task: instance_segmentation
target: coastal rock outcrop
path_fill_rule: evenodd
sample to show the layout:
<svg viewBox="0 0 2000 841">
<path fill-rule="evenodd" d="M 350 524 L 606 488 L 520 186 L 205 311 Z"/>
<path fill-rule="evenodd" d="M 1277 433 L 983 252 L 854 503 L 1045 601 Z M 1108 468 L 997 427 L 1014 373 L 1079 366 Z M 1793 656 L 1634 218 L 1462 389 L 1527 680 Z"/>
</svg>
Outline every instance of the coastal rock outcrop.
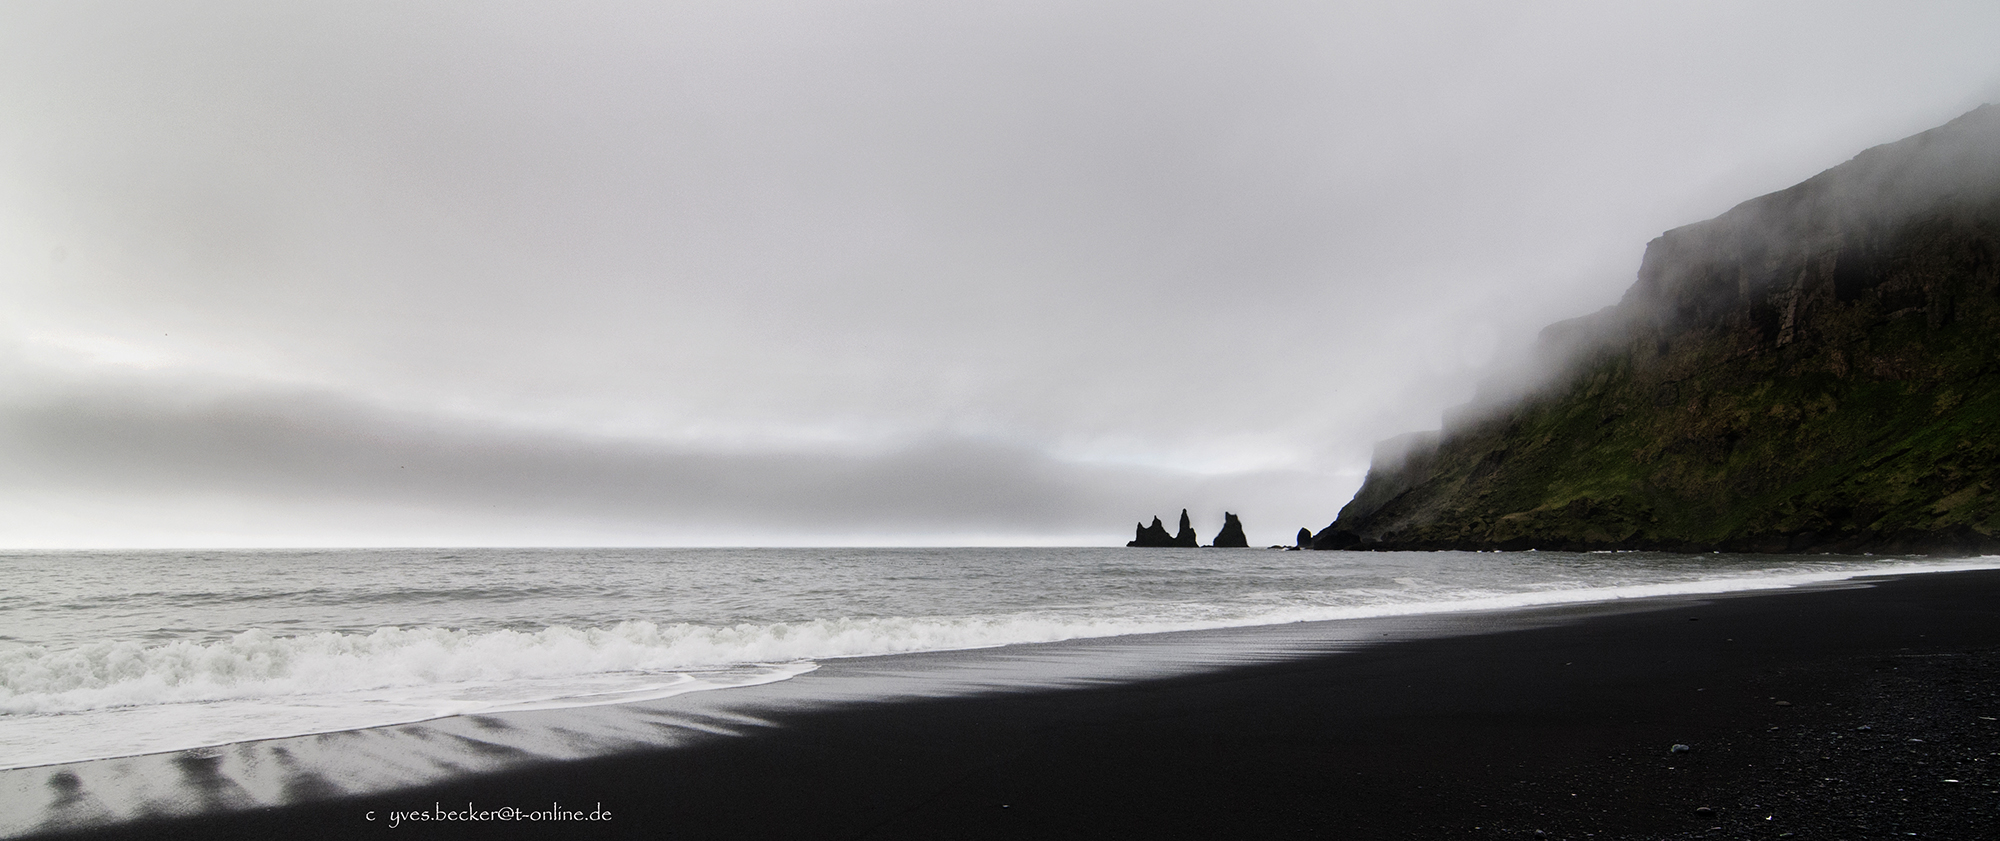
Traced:
<svg viewBox="0 0 2000 841">
<path fill-rule="evenodd" d="M 1134 539 L 1127 543 L 1127 547 L 1174 548 L 1197 548 L 1201 546 L 1187 510 L 1182 509 L 1177 532 L 1169 535 L 1160 519 L 1156 515 L 1150 525 L 1142 523 L 1137 526 Z M 1248 542 L 1239 518 L 1235 514 L 1225 512 L 1225 523 L 1213 542 L 1211 547 L 1228 547 L 1247 548 Z"/>
<path fill-rule="evenodd" d="M 1199 546 L 1198 538 L 1191 525 L 1191 521 L 1187 510 L 1183 509 L 1180 516 L 1179 529 L 1173 539 L 1173 546 L 1188 548 L 1195 548 Z"/>
<path fill-rule="evenodd" d="M 1150 526 L 1142 523 L 1137 526 L 1135 538 L 1126 544 L 1129 547 L 1148 547 L 1157 548 L 1175 546 L 1174 538 L 1167 533 L 1161 520 L 1155 515 Z"/>
<path fill-rule="evenodd" d="M 1936 129 L 1869 150 L 1794 187 L 1746 202 L 1714 219 L 1669 231 L 1648 245 L 1635 284 L 1615 307 L 1545 329 L 1543 346 L 1567 361 L 1543 386 L 1517 402 L 1449 416 L 1442 430 L 1384 442 L 1359 493 L 1312 542 L 1318 549 L 1650 549 L 1683 551 L 1965 553 L 2000 551 L 2000 267 L 2000 108 L 1989 104 Z"/>
<path fill-rule="evenodd" d="M 1224 524 L 1213 540 L 1211 546 L 1215 548 L 1247 548 L 1249 544 L 1238 516 L 1232 513 L 1225 512 L 1225 520 Z"/>
</svg>

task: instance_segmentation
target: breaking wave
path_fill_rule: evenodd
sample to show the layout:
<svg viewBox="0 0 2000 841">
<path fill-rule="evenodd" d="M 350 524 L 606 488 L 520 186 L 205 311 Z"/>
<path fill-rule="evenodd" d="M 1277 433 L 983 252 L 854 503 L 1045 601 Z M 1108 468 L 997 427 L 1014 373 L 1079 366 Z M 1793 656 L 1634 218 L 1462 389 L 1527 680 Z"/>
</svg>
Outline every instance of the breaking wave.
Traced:
<svg viewBox="0 0 2000 841">
<path fill-rule="evenodd" d="M 1604 585 L 1603 581 L 1508 592 L 1401 580 L 1397 588 L 1252 594 L 1227 604 L 1124 602 L 985 616 L 840 618 L 719 626 L 628 621 L 602 627 L 549 627 L 532 631 L 386 627 L 363 633 L 326 632 L 287 636 L 253 628 L 219 641 L 103 641 L 60 649 L 0 643 L 0 715 L 58 714 L 152 705 L 247 700 L 368 701 L 420 706 L 437 714 L 600 703 L 790 677 L 817 659 L 988 647 L 1089 637 L 1447 611 L 1482 610 L 1675 594 L 1714 593 L 1799 585 L 1874 573 L 1992 566 L 1994 559 L 1967 562 L 1901 564 Z"/>
</svg>

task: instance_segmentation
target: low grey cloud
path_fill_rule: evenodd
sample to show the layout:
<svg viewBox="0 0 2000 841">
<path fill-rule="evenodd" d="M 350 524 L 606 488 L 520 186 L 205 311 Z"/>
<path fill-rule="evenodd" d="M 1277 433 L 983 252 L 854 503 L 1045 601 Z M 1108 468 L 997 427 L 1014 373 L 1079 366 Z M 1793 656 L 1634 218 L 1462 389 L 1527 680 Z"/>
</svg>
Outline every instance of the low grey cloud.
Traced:
<svg viewBox="0 0 2000 841">
<path fill-rule="evenodd" d="M 18 3 L 0 10 L 0 362 L 7 543 L 400 542 L 1120 541 L 1130 520 L 1195 507 L 1199 523 L 1237 509 L 1260 541 L 1326 522 L 1357 484 L 1375 440 L 1430 425 L 1547 323 L 1608 305 L 1626 287 L 1646 240 L 2000 96 L 1999 11 L 1986 4 L 1495 4 L 823 3 L 713 3 Z"/>
<path fill-rule="evenodd" d="M 827 536 L 889 544 L 979 538 L 1006 543 L 1099 542 L 1135 509 L 1171 514 L 1170 505 L 1222 506 L 1247 485 L 1310 488 L 1309 477 L 1280 471 L 1216 478 L 1169 470 L 1067 463 L 1018 446 L 963 438 L 920 439 L 864 448 L 717 449 L 456 422 L 445 417 L 381 411 L 327 393 L 275 391 L 201 394 L 202 384 L 139 381 L 44 390 L 0 404 L 0 433 L 10 444 L 8 533 L 60 543 L 67 532 L 82 528 L 112 543 L 143 543 L 190 515 L 209 522 L 183 523 L 184 533 L 229 545 L 322 545 L 363 533 L 378 542 L 421 544 L 494 540 L 536 543 L 650 544 L 680 542 L 764 545 L 820 542 Z M 118 514 L 99 522 L 23 515 L 25 489 L 41 500 Z M 1289 535 L 1290 524 L 1259 523 L 1272 542 Z M 1220 524 L 1220 508 L 1200 517 Z"/>
</svg>

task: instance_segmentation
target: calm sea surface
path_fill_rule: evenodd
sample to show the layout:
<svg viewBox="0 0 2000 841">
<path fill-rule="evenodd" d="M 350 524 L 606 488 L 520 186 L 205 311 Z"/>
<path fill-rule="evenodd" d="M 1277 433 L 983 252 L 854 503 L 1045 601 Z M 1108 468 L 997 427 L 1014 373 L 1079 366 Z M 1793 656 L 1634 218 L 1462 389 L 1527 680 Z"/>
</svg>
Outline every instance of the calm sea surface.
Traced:
<svg viewBox="0 0 2000 841">
<path fill-rule="evenodd" d="M 822 659 L 1142 633 L 1776 587 L 1874 573 L 1997 566 L 2000 557 L 1953 562 L 1855 557 L 1528 553 L 1371 553 L 1169 549 L 539 549 L 0 552 L 0 769 L 422 720 L 453 714 L 603 704 L 782 680 L 810 671 Z"/>
</svg>

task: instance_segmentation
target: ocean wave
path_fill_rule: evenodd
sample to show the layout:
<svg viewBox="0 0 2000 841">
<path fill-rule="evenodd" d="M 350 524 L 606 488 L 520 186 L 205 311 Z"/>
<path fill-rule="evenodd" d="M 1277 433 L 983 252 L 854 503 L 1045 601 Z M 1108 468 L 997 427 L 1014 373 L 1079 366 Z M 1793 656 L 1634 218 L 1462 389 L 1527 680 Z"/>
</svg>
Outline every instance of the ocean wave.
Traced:
<svg viewBox="0 0 2000 841">
<path fill-rule="evenodd" d="M 433 720 L 449 716 L 624 703 L 787 680 L 815 669 L 819 660 L 924 651 L 957 650 L 1094 637 L 1415 614 L 1494 610 L 1654 596 L 1714 594 L 1815 584 L 1860 576 L 2000 567 L 2000 557 L 1949 561 L 1814 559 L 1745 567 L 1741 557 L 1719 567 L 1693 555 L 1651 560 L 1638 554 L 1613 563 L 1585 556 L 1487 558 L 1452 555 L 1375 558 L 1337 554 L 1304 558 L 1335 573 L 1273 581 L 1250 576 L 1209 588 L 1208 598 L 1189 599 L 1171 588 L 1049 588 L 1034 607 L 972 615 L 880 616 L 701 624 L 628 621 L 596 626 L 550 618 L 546 627 L 507 630 L 419 626 L 279 631 L 286 619 L 226 637 L 162 637 L 164 630 L 126 629 L 118 638 L 65 644 L 0 643 L 0 769 L 148 753 Z"/>
<path fill-rule="evenodd" d="M 415 690 L 396 694 L 402 698 L 432 695 L 440 703 L 476 696 L 485 704 L 538 702 L 665 687 L 689 671 L 834 658 L 987 647 L 1091 637 L 1430 612 L 1515 608 L 1544 604 L 1783 587 L 1873 573 L 1992 566 L 1993 558 L 1976 561 L 1776 571 L 1684 580 L 1535 588 L 1510 593 L 1399 579 L 1395 589 L 1243 594 L 1230 603 L 1136 603 L 1081 605 L 1000 615 L 944 617 L 852 617 L 719 626 L 628 621 L 602 627 L 555 626 L 529 631 L 417 627 L 285 635 L 255 628 L 212 642 L 109 640 L 60 649 L 0 643 L 0 715 L 62 713 L 150 705 L 235 700 L 328 697 L 377 690 Z"/>
<path fill-rule="evenodd" d="M 600 675 L 659 676 L 752 663 L 782 663 L 819 658 L 977 647 L 1154 630 L 1159 624 L 1016 616 L 1000 618 L 848 618 L 721 627 L 629 621 L 598 628 L 551 627 L 531 632 L 506 630 L 479 632 L 446 628 L 382 628 L 366 633 L 327 632 L 288 636 L 253 628 L 217 642 L 104 641 L 60 650 L 17 644 L 0 647 L 0 714 L 58 713 L 143 705 L 328 695 L 411 687 L 486 687 L 489 694 L 517 684 L 538 695 L 548 695 L 552 682 Z"/>
<path fill-rule="evenodd" d="M 499 684 L 611 673 L 666 672 L 746 660 L 702 655 L 716 648 L 696 629 L 631 622 L 604 628 L 553 627 L 531 632 L 501 630 L 479 633 L 449 628 L 383 628 L 367 633 L 328 632 L 289 636 L 253 628 L 221 641 L 146 643 L 128 640 L 104 641 L 61 650 L 18 645 L 0 649 L 0 714 L 68 712 L 140 705 L 347 693 L 360 690 L 443 685 Z"/>
</svg>

